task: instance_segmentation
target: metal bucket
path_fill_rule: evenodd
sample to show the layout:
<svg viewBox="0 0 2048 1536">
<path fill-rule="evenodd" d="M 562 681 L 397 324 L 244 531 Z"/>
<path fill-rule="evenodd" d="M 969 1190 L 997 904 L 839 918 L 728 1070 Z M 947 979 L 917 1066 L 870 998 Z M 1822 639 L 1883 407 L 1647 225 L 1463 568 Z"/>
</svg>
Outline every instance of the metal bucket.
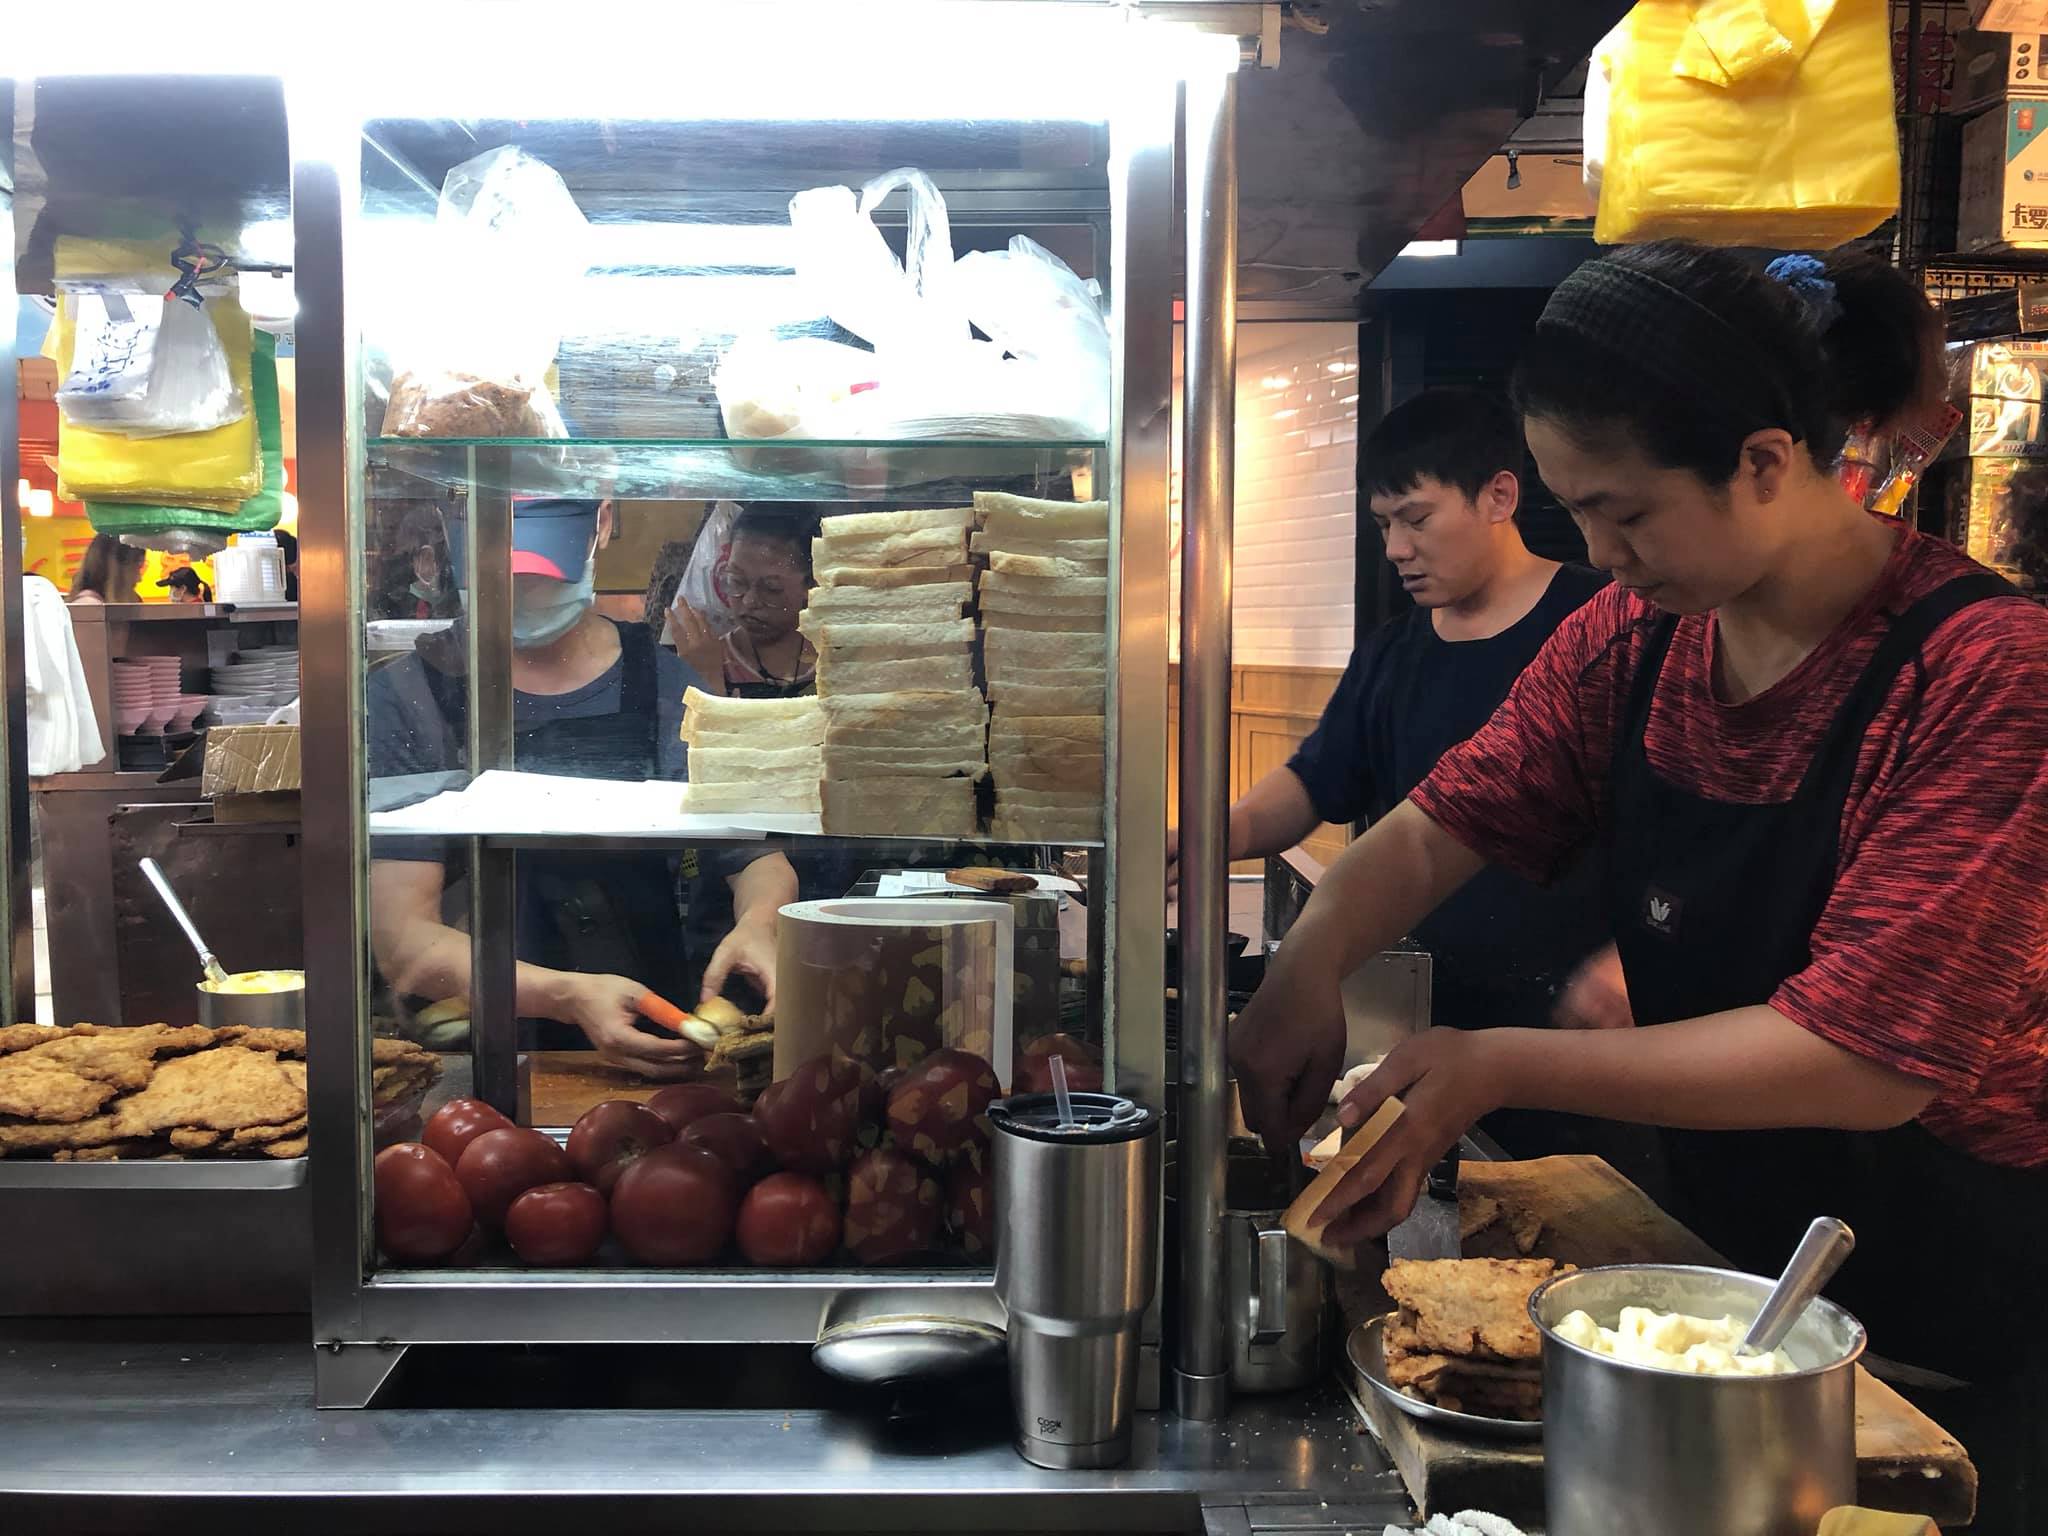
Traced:
<svg viewBox="0 0 2048 1536">
<path fill-rule="evenodd" d="M 1230 1334 L 1230 1375 L 1233 1390 L 1246 1393 L 1293 1391 L 1316 1383 L 1327 1371 L 1337 1331 L 1328 1265 L 1286 1231 L 1281 1222 L 1292 1194 L 1261 1150 L 1232 1147 L 1226 1169 L 1225 1247 Z"/>
<path fill-rule="evenodd" d="M 1812 1302 L 1783 1345 L 1801 1370 L 1787 1375 L 1743 1377 L 1693 1375 L 1627 1363 L 1568 1344 L 1551 1330 L 1569 1313 L 1584 1310 L 1601 1326 L 1615 1327 L 1622 1306 L 1753 1321 L 1773 1282 L 1732 1271 L 1678 1266 L 1616 1266 L 1561 1275 L 1535 1291 L 1528 1306 L 1542 1337 L 1544 1442 L 1547 1528 L 1559 1536 L 1811 1536 L 1828 1510 L 1855 1502 L 1855 1365 L 1867 1342 L 1861 1323 L 1824 1297 Z"/>
</svg>

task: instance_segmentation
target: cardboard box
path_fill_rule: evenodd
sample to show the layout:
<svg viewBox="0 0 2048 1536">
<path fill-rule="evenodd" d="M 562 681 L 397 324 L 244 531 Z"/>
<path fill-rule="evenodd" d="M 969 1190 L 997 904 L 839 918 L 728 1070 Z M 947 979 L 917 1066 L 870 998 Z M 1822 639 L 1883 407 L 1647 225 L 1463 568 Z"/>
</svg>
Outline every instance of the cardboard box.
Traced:
<svg viewBox="0 0 2048 1536">
<path fill-rule="evenodd" d="M 225 823 L 296 821 L 300 814 L 301 764 L 300 727 L 289 725 L 212 727 L 208 732 L 201 781 L 202 793 L 214 801 L 214 820 Z"/>
<path fill-rule="evenodd" d="M 1972 120 L 1964 129 L 1958 211 L 1958 245 L 1964 250 L 2002 251 L 2048 249 L 2048 99 L 2012 99 Z"/>
<path fill-rule="evenodd" d="M 2048 32 L 2048 0 L 1971 0 L 1970 13 L 1972 26 L 1979 30 L 2017 33 Z"/>
<path fill-rule="evenodd" d="M 2048 34 L 1965 30 L 1952 38 L 1952 71 L 1948 84 L 1945 110 L 1962 117 L 2002 104 L 2010 97 L 2048 99 L 2048 77 L 2043 74 L 2043 59 L 2048 56 Z"/>
</svg>

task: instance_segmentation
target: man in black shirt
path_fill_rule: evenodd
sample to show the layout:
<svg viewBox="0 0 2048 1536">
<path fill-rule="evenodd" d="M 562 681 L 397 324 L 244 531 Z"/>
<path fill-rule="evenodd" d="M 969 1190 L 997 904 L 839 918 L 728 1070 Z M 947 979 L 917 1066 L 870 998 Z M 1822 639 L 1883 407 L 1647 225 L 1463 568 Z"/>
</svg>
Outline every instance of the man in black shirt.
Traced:
<svg viewBox="0 0 2048 1536">
<path fill-rule="evenodd" d="M 1382 419 L 1365 444 L 1360 473 L 1390 561 L 1417 607 L 1376 630 L 1356 649 L 1315 730 L 1288 764 L 1261 779 L 1229 811 L 1229 855 L 1234 860 L 1267 856 L 1293 846 L 1320 823 L 1373 822 L 1396 807 L 1447 752 L 1483 726 L 1553 631 L 1607 582 L 1593 570 L 1542 559 L 1526 548 L 1517 525 L 1523 445 L 1518 425 L 1504 404 L 1470 391 L 1438 389 L 1405 402 Z M 1433 1022 L 1461 1028 L 1549 1023 L 1554 999 L 1578 965 L 1607 942 L 1597 908 L 1596 872 L 1588 861 L 1548 892 L 1495 868 L 1483 872 L 1437 910 L 1412 937 L 1433 955 Z M 1557 1117 L 1505 1116 L 1488 1128 L 1525 1156 L 1581 1147 L 1582 1138 L 1558 1135 Z"/>
</svg>

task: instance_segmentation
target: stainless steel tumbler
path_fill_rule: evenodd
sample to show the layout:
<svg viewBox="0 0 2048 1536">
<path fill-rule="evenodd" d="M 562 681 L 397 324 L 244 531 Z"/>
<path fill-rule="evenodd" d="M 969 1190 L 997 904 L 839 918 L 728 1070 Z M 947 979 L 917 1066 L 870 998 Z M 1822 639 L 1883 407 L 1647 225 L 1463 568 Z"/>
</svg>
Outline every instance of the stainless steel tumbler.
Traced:
<svg viewBox="0 0 2048 1536">
<path fill-rule="evenodd" d="M 996 1290 L 1007 1309 L 1011 1391 L 1018 1422 L 1018 1452 L 1033 1464 L 1056 1469 L 1108 1467 L 1128 1459 L 1137 1382 L 1140 1322 L 1154 1291 L 1160 1187 L 1160 1118 L 1157 1111 L 1108 1093 L 1072 1094 L 1073 1124 L 1062 1125 L 1052 1095 L 1015 1097 L 992 1106 L 997 1227 Z"/>
</svg>

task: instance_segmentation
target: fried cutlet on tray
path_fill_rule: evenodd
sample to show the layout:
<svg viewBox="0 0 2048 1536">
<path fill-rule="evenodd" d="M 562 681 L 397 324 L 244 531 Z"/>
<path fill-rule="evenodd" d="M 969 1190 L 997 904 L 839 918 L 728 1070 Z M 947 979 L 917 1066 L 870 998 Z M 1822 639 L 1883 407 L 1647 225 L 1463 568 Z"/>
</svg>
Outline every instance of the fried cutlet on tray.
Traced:
<svg viewBox="0 0 2048 1536">
<path fill-rule="evenodd" d="M 1464 1259 L 1456 1260 L 1394 1260 L 1382 1281 L 1387 1291 L 1413 1318 L 1414 1343 L 1428 1352 L 1473 1358 L 1513 1361 L 1540 1358 L 1540 1339 L 1527 1314 L 1527 1299 L 1536 1286 L 1560 1271 L 1554 1261 L 1546 1259 Z"/>
<path fill-rule="evenodd" d="M 144 1138 L 183 1127 L 230 1132 L 253 1126 L 281 1124 L 305 1114 L 305 1091 L 281 1070 L 275 1055 L 238 1046 L 225 1046 L 163 1063 L 146 1089 L 122 1099 L 112 1112 L 122 1138 Z"/>
</svg>

